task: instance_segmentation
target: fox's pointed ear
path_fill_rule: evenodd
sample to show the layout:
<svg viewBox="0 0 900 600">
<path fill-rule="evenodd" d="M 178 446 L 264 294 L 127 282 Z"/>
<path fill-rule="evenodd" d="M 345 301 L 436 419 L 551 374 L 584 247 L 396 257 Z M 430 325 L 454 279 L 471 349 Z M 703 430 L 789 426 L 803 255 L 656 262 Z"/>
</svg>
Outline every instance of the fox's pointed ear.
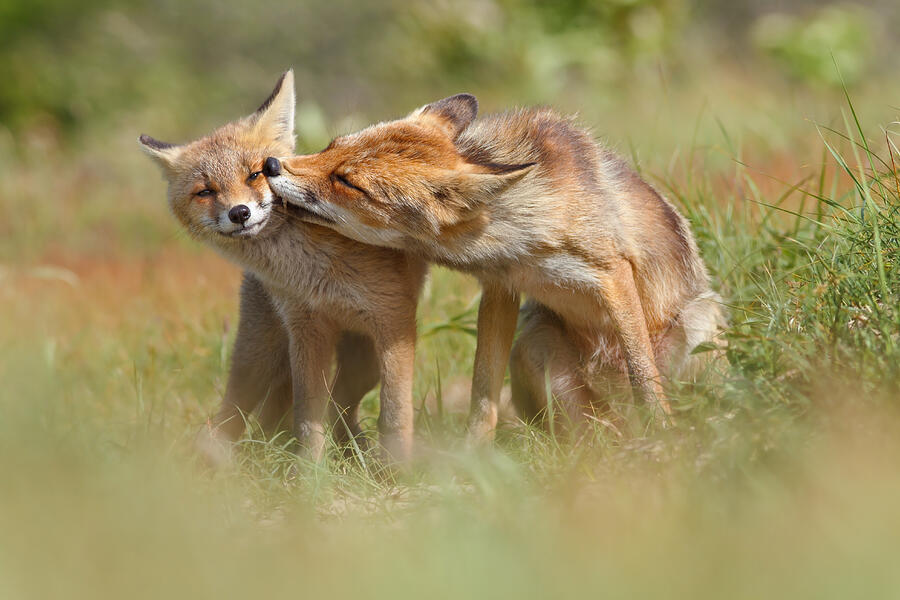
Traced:
<svg viewBox="0 0 900 600">
<path fill-rule="evenodd" d="M 455 95 L 424 106 L 412 113 L 411 117 L 430 120 L 447 131 L 451 138 L 455 140 L 463 130 L 471 124 L 477 116 L 478 108 L 477 100 L 474 95 L 464 93 Z"/>
<path fill-rule="evenodd" d="M 537 162 L 532 162 L 516 164 L 505 164 L 489 162 L 482 163 L 472 162 L 468 162 L 466 169 L 470 173 L 496 176 L 508 180 L 516 180 L 526 174 L 536 166 Z"/>
<path fill-rule="evenodd" d="M 519 181 L 534 169 L 536 163 L 513 164 L 507 165 L 491 163 L 484 164 L 464 163 L 461 167 L 443 172 L 443 177 L 438 178 L 438 184 L 434 190 L 434 196 L 441 206 L 450 210 L 451 217 L 444 220 L 444 225 L 470 220 L 488 203 L 498 194 L 503 192 Z"/>
<path fill-rule="evenodd" d="M 142 149 L 155 160 L 165 169 L 171 169 L 181 153 L 182 146 L 168 143 L 157 140 L 143 133 L 139 138 Z"/>
<path fill-rule="evenodd" d="M 482 201 L 502 192 L 519 181 L 534 169 L 536 162 L 517 164 L 507 164 L 487 163 L 479 164 L 467 163 L 463 169 L 457 172 L 458 176 L 457 183 L 463 194 Z"/>
<path fill-rule="evenodd" d="M 292 69 L 282 75 L 268 99 L 264 102 L 250 118 L 252 125 L 263 138 L 272 140 L 287 146 L 293 151 L 295 144 L 294 124 L 295 106 L 294 78 Z"/>
</svg>

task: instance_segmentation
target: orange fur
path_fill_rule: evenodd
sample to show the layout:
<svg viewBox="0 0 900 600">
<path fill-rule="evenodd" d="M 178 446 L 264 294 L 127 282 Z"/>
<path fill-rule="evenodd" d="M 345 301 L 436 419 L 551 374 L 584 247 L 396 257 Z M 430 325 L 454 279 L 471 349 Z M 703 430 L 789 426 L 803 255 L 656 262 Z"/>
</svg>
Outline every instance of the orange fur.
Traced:
<svg viewBox="0 0 900 600">
<path fill-rule="evenodd" d="M 626 372 L 639 396 L 664 415 L 671 411 L 661 387 L 661 374 L 678 375 L 695 367 L 689 350 L 712 337 L 723 320 L 719 304 L 685 218 L 615 155 L 601 146 L 573 122 L 546 109 L 523 109 L 475 120 L 477 101 L 464 93 L 430 104 L 397 121 L 377 124 L 357 133 L 338 137 L 320 154 L 283 158 L 283 176 L 268 179 L 271 189 L 286 201 L 311 213 L 310 219 L 363 242 L 402 249 L 417 256 L 474 274 L 483 283 L 469 431 L 476 438 L 491 437 L 497 418 L 497 404 L 513 337 L 521 292 L 532 298 L 525 311 L 521 335 L 512 352 L 513 400 L 527 414 L 546 406 L 546 375 L 556 398 L 578 412 L 605 401 L 603 380 L 621 379 Z"/>
<path fill-rule="evenodd" d="M 411 456 L 413 419 L 412 392 L 416 304 L 427 269 L 423 261 L 400 251 L 365 245 L 298 218 L 298 210 L 278 206 L 261 173 L 267 155 L 289 153 L 293 147 L 293 75 L 288 71 L 271 96 L 256 113 L 189 144 L 173 146 L 142 135 L 141 142 L 162 167 L 169 183 L 168 198 L 174 214 L 191 234 L 246 269 L 241 294 L 240 322 L 227 389 L 221 408 L 201 439 L 202 450 L 214 460 L 225 442 L 238 438 L 244 427 L 243 414 L 257 409 L 265 425 L 280 420 L 288 406 L 293 406 L 293 429 L 303 448 L 315 459 L 322 455 L 329 399 L 335 434 L 340 438 L 361 433 L 355 412 L 363 395 L 381 379 L 381 411 L 379 422 L 382 443 L 392 460 L 405 461 Z M 333 355 L 339 364 L 332 384 L 327 383 Z M 245 220 L 232 218 L 234 208 L 245 208 Z"/>
</svg>

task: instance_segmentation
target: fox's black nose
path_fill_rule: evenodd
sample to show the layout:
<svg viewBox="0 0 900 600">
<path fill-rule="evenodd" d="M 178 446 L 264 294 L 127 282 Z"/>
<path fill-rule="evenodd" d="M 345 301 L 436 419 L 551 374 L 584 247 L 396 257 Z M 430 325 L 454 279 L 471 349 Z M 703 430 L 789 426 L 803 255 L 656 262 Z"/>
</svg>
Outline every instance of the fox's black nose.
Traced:
<svg viewBox="0 0 900 600">
<path fill-rule="evenodd" d="M 273 157 L 267 157 L 264 163 L 263 170 L 263 174 L 268 177 L 273 177 L 279 175 L 281 170 L 281 163 L 277 158 Z"/>
<path fill-rule="evenodd" d="M 231 221 L 236 224 L 242 224 L 250 218 L 251 214 L 250 208 L 245 205 L 241 204 L 233 207 L 228 211 L 228 216 Z"/>
</svg>

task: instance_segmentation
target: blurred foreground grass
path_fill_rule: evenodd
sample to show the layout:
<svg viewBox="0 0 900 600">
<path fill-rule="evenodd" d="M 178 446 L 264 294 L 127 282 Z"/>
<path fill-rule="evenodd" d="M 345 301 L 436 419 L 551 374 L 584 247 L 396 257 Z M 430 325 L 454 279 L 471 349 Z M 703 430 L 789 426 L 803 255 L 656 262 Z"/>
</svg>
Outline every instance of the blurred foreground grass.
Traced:
<svg viewBox="0 0 900 600">
<path fill-rule="evenodd" d="M 643 168 L 690 216 L 709 266 L 732 311 L 727 364 L 716 378 L 693 386 L 672 386 L 680 416 L 675 429 L 619 435 L 599 425 L 592 445 L 571 449 L 523 425 L 506 424 L 496 448 L 476 455 L 461 449 L 465 388 L 474 348 L 469 330 L 476 285 L 463 276 L 436 269 L 421 309 L 416 391 L 421 462 L 414 473 L 395 480 L 352 458 L 294 471 L 282 437 L 269 442 L 254 434 L 242 443 L 235 469 L 210 475 L 193 467 L 188 444 L 223 392 L 236 309 L 237 270 L 180 236 L 164 210 L 151 165 L 133 165 L 139 184 L 99 186 L 96 202 L 127 215 L 110 241 L 93 233 L 80 242 L 68 237 L 91 229 L 83 210 L 67 213 L 80 224 L 62 243 L 40 241 L 23 261 L 3 267 L 0 291 L 0 413 L 0 598 L 134 598 L 271 596 L 488 597 L 892 597 L 900 588 L 896 563 L 900 524 L 898 330 L 900 223 L 897 182 L 883 141 L 868 155 L 847 110 L 846 134 L 826 132 L 808 176 L 792 160 L 781 166 L 797 187 L 774 182 L 738 162 L 727 169 L 702 169 L 702 146 L 661 173 Z M 27 204 L 37 227 L 65 220 L 42 198 Z M 14 231 L 2 246 L 9 257 L 11 241 L 33 234 Z M 149 192 L 112 200 L 132 185 Z M 371 428 L 376 408 L 374 394 L 366 403 Z M 25 198 L 36 198 L 30 185 L 15 183 Z M 722 130 L 718 144 L 733 144 L 732 134 Z"/>
<path fill-rule="evenodd" d="M 726 363 L 707 381 L 670 388 L 680 415 L 673 430 L 617 433 L 599 424 L 592 444 L 570 448 L 531 428 L 507 421 L 495 448 L 477 454 L 462 449 L 463 424 L 474 343 L 470 333 L 477 288 L 472 279 L 435 268 L 421 306 L 415 395 L 420 462 L 412 474 L 388 478 L 356 458 L 295 470 L 282 442 L 252 434 L 241 443 L 236 468 L 211 475 L 193 466 L 189 442 L 221 399 L 235 327 L 238 271 L 182 234 L 165 206 L 163 183 L 134 141 L 142 130 L 176 142 L 254 109 L 282 67 L 283 47 L 270 73 L 234 57 L 244 50 L 259 61 L 259 31 L 224 45 L 228 65 L 196 82 L 198 63 L 144 72 L 142 92 L 89 111 L 97 90 L 79 89 L 69 104 L 26 110 L 0 133 L 0 372 L 0 598 L 393 597 L 621 597 L 796 598 L 895 597 L 899 592 L 900 418 L 900 191 L 896 174 L 896 74 L 860 78 L 853 89 L 855 114 L 840 90 L 776 77 L 760 66 L 689 51 L 682 67 L 654 66 L 642 44 L 665 44 L 666 36 L 619 40 L 624 80 L 583 74 L 605 63 L 603 51 L 573 62 L 591 42 L 585 22 L 565 20 L 586 7 L 576 1 L 543 16 L 540 7 L 516 13 L 509 53 L 484 67 L 478 53 L 495 56 L 493 31 L 446 19 L 452 5 L 421 22 L 423 6 L 390 26 L 419 34 L 389 40 L 410 52 L 421 39 L 436 38 L 420 58 L 432 70 L 417 83 L 414 65 L 387 63 L 369 80 L 353 82 L 338 109 L 322 101 L 339 85 L 327 65 L 305 65 L 307 82 L 325 81 L 323 90 L 298 89 L 301 151 L 316 151 L 330 136 L 463 88 L 481 96 L 485 111 L 527 101 L 545 101 L 576 111 L 686 212 L 731 315 Z M 779 60 L 821 58 L 817 36 L 802 36 L 795 50 L 789 36 L 766 38 Z M 537 37 L 549 64 L 514 60 L 529 34 Z M 127 34 L 134 12 L 79 24 Z M 678 21 L 679 2 L 633 2 L 656 11 Z M 485 18 L 501 22 L 522 3 L 508 2 Z M 177 3 L 162 3 L 156 23 L 178 17 Z M 359 28 L 373 9 L 370 5 L 342 26 Z M 375 394 L 365 401 L 366 423 L 374 429 Z M 333 48 L 323 26 L 316 47 Z M 520 69 L 490 83 L 507 63 Z M 338 75 L 354 53 L 338 54 Z M 108 84 L 125 81 L 92 73 Z M 69 113 L 79 126 L 65 129 Z"/>
</svg>

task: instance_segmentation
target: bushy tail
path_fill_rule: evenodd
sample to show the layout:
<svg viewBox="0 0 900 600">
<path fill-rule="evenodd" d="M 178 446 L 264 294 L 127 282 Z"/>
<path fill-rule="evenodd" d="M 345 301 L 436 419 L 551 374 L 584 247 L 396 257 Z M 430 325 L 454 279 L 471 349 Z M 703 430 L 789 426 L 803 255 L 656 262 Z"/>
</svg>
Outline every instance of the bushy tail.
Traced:
<svg viewBox="0 0 900 600">
<path fill-rule="evenodd" d="M 710 289 L 696 297 L 685 306 L 680 315 L 678 332 L 672 332 L 680 337 L 678 347 L 670 356 L 667 367 L 668 376 L 683 380 L 694 380 L 707 369 L 710 364 L 724 354 L 725 342 L 720 333 L 727 325 L 721 297 Z M 700 352 L 692 353 L 700 344 L 714 344 L 715 348 Z"/>
</svg>

